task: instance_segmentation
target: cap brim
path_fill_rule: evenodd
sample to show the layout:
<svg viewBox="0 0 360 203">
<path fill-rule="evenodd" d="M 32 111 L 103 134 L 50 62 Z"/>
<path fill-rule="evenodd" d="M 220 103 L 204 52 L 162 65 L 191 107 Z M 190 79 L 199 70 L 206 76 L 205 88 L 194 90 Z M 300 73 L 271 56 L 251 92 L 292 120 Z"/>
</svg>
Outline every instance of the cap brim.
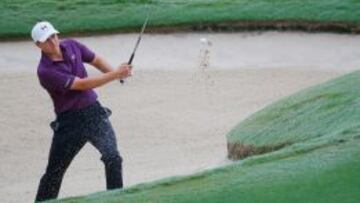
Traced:
<svg viewBox="0 0 360 203">
<path fill-rule="evenodd" d="M 54 29 L 54 30 L 47 32 L 49 33 L 43 34 L 45 35 L 41 37 L 38 41 L 42 43 L 46 41 L 51 35 L 55 34 L 59 34 L 59 32 L 58 31 Z"/>
</svg>

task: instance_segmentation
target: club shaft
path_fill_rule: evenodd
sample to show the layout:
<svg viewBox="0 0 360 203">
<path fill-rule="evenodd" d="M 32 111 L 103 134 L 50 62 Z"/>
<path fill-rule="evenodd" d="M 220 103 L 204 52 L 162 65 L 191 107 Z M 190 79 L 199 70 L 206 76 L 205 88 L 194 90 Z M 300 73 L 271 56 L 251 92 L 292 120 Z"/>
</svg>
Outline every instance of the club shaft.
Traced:
<svg viewBox="0 0 360 203">
<path fill-rule="evenodd" d="M 128 62 L 129 65 L 131 65 L 135 55 L 135 53 L 140 43 L 141 39 L 142 36 L 146 27 L 149 17 L 149 15 L 148 15 L 143 25 L 140 33 L 136 43 L 134 49 Z M 122 83 L 123 85 L 124 81 L 122 78 L 120 81 L 121 85 Z"/>
</svg>

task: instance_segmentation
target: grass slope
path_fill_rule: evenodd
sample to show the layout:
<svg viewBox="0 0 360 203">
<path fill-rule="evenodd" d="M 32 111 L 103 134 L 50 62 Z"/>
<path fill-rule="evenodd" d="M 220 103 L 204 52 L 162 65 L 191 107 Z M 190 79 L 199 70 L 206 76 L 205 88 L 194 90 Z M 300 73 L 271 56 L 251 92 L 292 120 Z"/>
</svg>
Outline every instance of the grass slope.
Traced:
<svg viewBox="0 0 360 203">
<path fill-rule="evenodd" d="M 185 25 L 192 25 L 204 23 L 214 23 L 228 21 L 272 21 L 279 20 L 300 21 L 325 22 L 360 23 L 360 1 L 350 0 L 303 0 L 299 1 L 289 0 L 194 0 L 190 1 L 180 0 L 174 0 L 170 1 L 164 0 L 2 0 L 0 3 L 0 38 L 9 38 L 29 36 L 29 32 L 34 23 L 37 21 L 46 19 L 54 23 L 57 28 L 63 33 L 101 32 L 132 29 L 140 27 L 144 20 L 148 10 L 152 11 L 150 26 Z"/>
<path fill-rule="evenodd" d="M 285 140 L 291 140 L 293 144 L 274 152 L 251 157 L 227 166 L 185 177 L 174 177 L 121 190 L 99 193 L 87 196 L 54 201 L 53 202 L 75 203 L 96 202 L 112 203 L 133 202 L 170 202 L 179 203 L 192 202 L 196 203 L 205 202 L 213 203 L 234 202 L 275 202 L 279 203 L 298 202 L 336 203 L 341 202 L 357 202 L 360 198 L 360 145 L 359 102 L 360 72 L 355 72 L 310 89 L 280 101 L 256 114 L 235 128 L 229 135 L 229 142 L 238 141 L 262 145 L 266 145 Z M 245 136 L 241 133 L 245 132 Z"/>
<path fill-rule="evenodd" d="M 260 111 L 236 126 L 227 136 L 228 144 L 234 144 L 239 143 L 256 147 L 271 146 L 281 145 L 283 143 L 293 143 L 304 142 L 310 140 L 327 140 L 346 139 L 350 136 L 359 136 L 356 134 L 360 132 L 360 72 L 355 72 L 318 86 L 308 89 L 280 101 Z"/>
</svg>

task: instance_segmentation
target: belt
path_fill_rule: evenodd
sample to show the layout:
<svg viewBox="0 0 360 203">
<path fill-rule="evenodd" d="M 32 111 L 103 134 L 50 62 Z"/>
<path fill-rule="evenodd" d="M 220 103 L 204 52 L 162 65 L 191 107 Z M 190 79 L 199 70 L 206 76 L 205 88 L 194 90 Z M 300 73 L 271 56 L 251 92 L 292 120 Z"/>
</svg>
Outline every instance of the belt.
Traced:
<svg viewBox="0 0 360 203">
<path fill-rule="evenodd" d="M 98 101 L 97 101 L 92 104 L 83 108 L 74 110 L 70 110 L 65 112 L 63 112 L 57 115 L 56 120 L 58 121 L 62 121 L 70 119 L 83 118 L 88 118 L 92 115 L 100 113 L 105 113 L 106 115 L 106 111 L 101 105 Z"/>
</svg>

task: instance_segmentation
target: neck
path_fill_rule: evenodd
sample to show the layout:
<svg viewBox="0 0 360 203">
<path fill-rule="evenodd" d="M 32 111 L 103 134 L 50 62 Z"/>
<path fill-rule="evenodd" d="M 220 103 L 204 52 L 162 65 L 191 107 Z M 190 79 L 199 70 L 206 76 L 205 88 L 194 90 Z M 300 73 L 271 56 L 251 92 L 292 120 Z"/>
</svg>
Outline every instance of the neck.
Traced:
<svg viewBox="0 0 360 203">
<path fill-rule="evenodd" d="M 63 60 L 63 56 L 60 48 L 56 49 L 54 52 L 50 53 L 45 53 L 48 57 L 54 61 L 59 61 Z"/>
</svg>

